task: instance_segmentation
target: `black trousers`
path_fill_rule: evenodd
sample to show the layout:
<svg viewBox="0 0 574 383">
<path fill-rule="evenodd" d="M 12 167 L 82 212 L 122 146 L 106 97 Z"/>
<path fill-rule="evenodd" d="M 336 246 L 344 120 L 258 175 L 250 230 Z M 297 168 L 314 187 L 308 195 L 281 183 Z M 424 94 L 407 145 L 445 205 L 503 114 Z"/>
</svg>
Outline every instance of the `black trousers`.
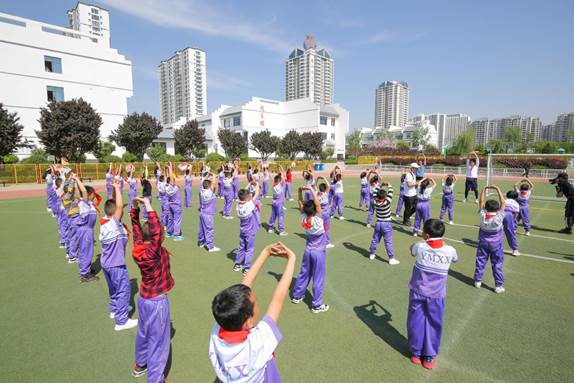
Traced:
<svg viewBox="0 0 574 383">
<path fill-rule="evenodd" d="M 414 196 L 410 197 L 404 196 L 404 200 L 405 208 L 403 216 L 403 222 L 404 224 L 408 224 L 410 220 L 410 217 L 415 213 L 417 201 L 417 196 Z"/>
<path fill-rule="evenodd" d="M 567 227 L 572 228 L 574 225 L 574 198 L 568 198 L 565 207 L 565 213 L 566 223 Z"/>
</svg>

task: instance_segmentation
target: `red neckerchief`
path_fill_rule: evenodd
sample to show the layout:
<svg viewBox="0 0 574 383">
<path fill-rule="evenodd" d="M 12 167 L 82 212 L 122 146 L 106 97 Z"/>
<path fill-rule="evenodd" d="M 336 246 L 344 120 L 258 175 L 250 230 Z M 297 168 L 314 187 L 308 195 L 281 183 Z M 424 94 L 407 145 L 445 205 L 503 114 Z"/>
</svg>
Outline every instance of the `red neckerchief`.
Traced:
<svg viewBox="0 0 574 383">
<path fill-rule="evenodd" d="M 320 197 L 325 193 L 322 192 L 317 192 L 317 196 Z"/>
<path fill-rule="evenodd" d="M 490 219 L 496 216 L 498 214 L 495 212 L 493 213 L 486 213 L 485 215 L 486 219 Z"/>
<path fill-rule="evenodd" d="M 102 225 L 110 221 L 111 219 L 112 218 L 105 217 L 100 219 L 100 225 Z M 125 229 L 127 233 L 129 239 L 131 233 L 126 224 L 120 221 Z"/>
<path fill-rule="evenodd" d="M 220 328 L 218 333 L 218 337 L 223 340 L 229 344 L 237 344 L 242 343 L 246 341 L 250 332 L 249 330 L 230 331 Z"/>
<path fill-rule="evenodd" d="M 528 193 L 528 191 L 521 191 L 520 193 L 522 196 L 526 196 Z"/>
<path fill-rule="evenodd" d="M 377 187 L 377 182 L 371 182 L 371 186 L 375 187 L 376 185 Z"/>
<path fill-rule="evenodd" d="M 312 216 L 304 218 L 301 222 L 302 225 L 304 229 L 310 229 L 312 226 Z"/>
<path fill-rule="evenodd" d="M 387 200 L 382 199 L 384 200 L 380 200 L 378 199 L 374 201 L 377 202 L 375 203 L 381 204 Z"/>
<path fill-rule="evenodd" d="M 440 248 L 444 246 L 444 242 L 442 238 L 431 238 L 427 240 L 426 241 L 426 242 L 431 248 L 436 249 Z"/>
</svg>

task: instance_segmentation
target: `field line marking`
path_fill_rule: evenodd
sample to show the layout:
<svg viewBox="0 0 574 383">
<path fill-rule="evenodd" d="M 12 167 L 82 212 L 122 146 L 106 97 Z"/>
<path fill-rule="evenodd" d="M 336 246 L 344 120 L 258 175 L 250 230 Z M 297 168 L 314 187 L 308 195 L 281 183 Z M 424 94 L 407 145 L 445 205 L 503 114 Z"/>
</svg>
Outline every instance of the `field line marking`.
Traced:
<svg viewBox="0 0 574 383">
<path fill-rule="evenodd" d="M 551 237 L 533 234 L 531 234 L 530 237 L 537 238 L 545 239 L 562 241 L 565 242 L 574 243 L 574 240 L 571 240 L 563 238 Z M 480 227 L 477 225 L 471 225 L 454 223 L 453 224 L 452 226 L 456 226 L 479 229 L 478 228 Z M 521 239 L 523 239 L 524 235 L 520 234 L 521 235 Z"/>
</svg>

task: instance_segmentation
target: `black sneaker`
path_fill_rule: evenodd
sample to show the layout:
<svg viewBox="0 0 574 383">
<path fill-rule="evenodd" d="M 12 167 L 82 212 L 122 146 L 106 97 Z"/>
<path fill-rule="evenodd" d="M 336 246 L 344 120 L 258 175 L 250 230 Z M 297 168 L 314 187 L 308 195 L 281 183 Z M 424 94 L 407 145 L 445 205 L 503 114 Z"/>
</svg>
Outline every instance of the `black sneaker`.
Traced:
<svg viewBox="0 0 574 383">
<path fill-rule="evenodd" d="M 99 280 L 99 277 L 91 273 L 87 273 L 89 274 L 82 275 L 80 278 L 80 282 L 82 283 L 86 283 Z"/>
<path fill-rule="evenodd" d="M 233 268 L 233 271 L 236 272 L 240 271 L 242 270 L 242 266 L 237 264 L 235 264 Z"/>
<path fill-rule="evenodd" d="M 247 275 L 248 271 L 249 273 L 249 268 L 244 268 L 242 273 L 243 273 L 244 276 Z"/>
<path fill-rule="evenodd" d="M 572 234 L 572 228 L 569 228 L 567 227 L 559 231 L 558 232 L 558 233 L 565 234 Z"/>
<path fill-rule="evenodd" d="M 140 366 L 136 364 L 135 364 L 132 371 L 132 376 L 137 378 L 143 376 L 147 371 L 147 366 Z"/>
</svg>

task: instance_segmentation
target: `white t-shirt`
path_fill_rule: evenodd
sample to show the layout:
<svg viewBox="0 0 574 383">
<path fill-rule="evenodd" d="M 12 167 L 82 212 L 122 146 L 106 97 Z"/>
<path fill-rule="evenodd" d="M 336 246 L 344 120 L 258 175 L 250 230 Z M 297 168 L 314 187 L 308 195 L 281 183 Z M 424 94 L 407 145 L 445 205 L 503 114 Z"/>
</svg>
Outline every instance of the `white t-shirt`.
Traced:
<svg viewBox="0 0 574 383">
<path fill-rule="evenodd" d="M 471 165 L 470 160 L 467 159 L 467 166 L 466 177 L 471 178 L 478 178 L 479 160 L 477 157 L 475 160 L 476 162 L 474 166 Z"/>
<path fill-rule="evenodd" d="M 420 192 L 420 187 L 419 185 L 419 190 L 417 193 L 417 198 L 420 200 L 429 200 L 433 191 L 433 188 L 429 186 L 427 186 L 422 194 Z"/>
<path fill-rule="evenodd" d="M 410 172 L 406 174 L 405 179 L 403 185 L 404 183 L 404 196 L 409 197 L 411 197 L 416 196 L 417 192 L 417 188 L 415 184 L 415 186 L 408 186 L 408 182 L 415 183 L 416 179 L 414 174 Z"/>
</svg>

